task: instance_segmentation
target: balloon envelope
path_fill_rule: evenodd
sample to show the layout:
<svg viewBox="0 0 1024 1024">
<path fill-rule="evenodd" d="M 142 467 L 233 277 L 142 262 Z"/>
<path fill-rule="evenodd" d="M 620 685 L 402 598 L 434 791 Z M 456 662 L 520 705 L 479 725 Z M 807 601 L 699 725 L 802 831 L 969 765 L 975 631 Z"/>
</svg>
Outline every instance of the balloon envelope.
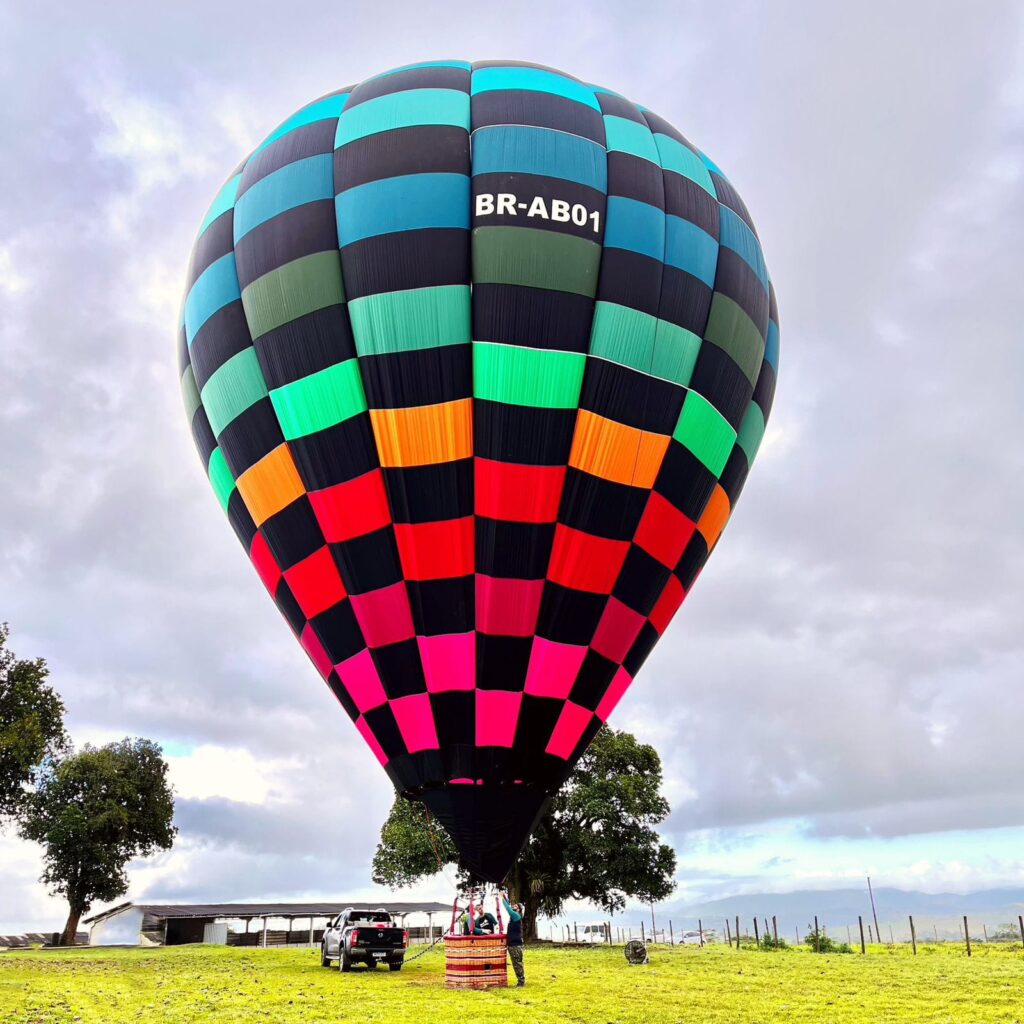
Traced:
<svg viewBox="0 0 1024 1024">
<path fill-rule="evenodd" d="M 486 881 L 503 879 L 545 806 L 631 682 L 691 587 L 732 511 L 762 437 L 774 394 L 779 342 L 774 297 L 750 215 L 723 173 L 664 119 L 618 95 L 549 68 L 517 63 L 440 61 L 392 71 L 316 100 L 285 121 L 231 174 L 202 223 L 190 266 L 179 344 L 185 408 L 211 484 L 256 570 L 306 652 L 402 795 L 421 799 L 452 835 L 467 868 Z"/>
</svg>

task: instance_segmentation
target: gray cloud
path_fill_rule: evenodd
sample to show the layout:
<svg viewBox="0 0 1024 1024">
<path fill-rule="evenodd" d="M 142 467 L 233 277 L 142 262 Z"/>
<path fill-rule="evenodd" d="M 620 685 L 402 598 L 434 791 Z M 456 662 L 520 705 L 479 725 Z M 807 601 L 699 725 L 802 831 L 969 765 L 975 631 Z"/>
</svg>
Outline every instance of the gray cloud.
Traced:
<svg viewBox="0 0 1024 1024">
<path fill-rule="evenodd" d="M 947 830 L 952 822 L 961 830 L 997 828 L 1024 824 L 1024 799 L 1017 788 L 1008 784 L 1001 790 L 993 792 L 978 791 L 965 795 L 910 798 L 887 805 L 869 807 L 857 814 L 824 812 L 814 817 L 810 835 L 824 837 L 893 837 L 916 833 L 929 833 Z"/>
<path fill-rule="evenodd" d="M 438 54 L 528 56 L 607 84 L 666 115 L 728 171 L 754 212 L 780 298 L 783 367 L 769 439 L 719 551 L 615 719 L 658 744 L 677 795 L 669 833 L 683 846 L 691 828 L 751 828 L 778 818 L 804 817 L 819 836 L 899 835 L 1020 823 L 1023 811 L 1005 772 L 992 770 L 993 753 L 1017 749 L 1024 659 L 1019 623 L 1024 565 L 1020 325 L 1015 302 L 1022 269 L 1024 106 L 1021 17 L 1013 4 L 988 4 L 984 19 L 962 4 L 756 5 L 653 4 L 643 10 L 595 4 L 554 12 L 547 4 L 398 6 L 382 28 L 379 9 L 297 2 L 267 30 L 278 4 L 250 3 L 244 20 L 230 4 L 105 5 L 102 12 L 70 9 L 46 26 L 12 5 L 0 11 L 1 122 L 8 152 L 0 171 L 0 432 L 0 614 L 13 624 L 16 650 L 48 656 L 78 733 L 140 733 L 183 744 L 218 743 L 281 758 L 356 741 L 254 578 L 201 477 L 180 411 L 173 354 L 177 296 L 195 226 L 220 182 L 252 141 L 309 98 L 385 67 Z M 350 758 L 358 801 L 337 805 L 320 759 L 302 754 L 310 792 L 278 807 L 182 799 L 183 847 L 193 851 L 161 883 L 172 896 L 290 891 L 296 857 L 305 850 L 304 877 L 337 888 L 361 887 L 389 790 L 371 757 Z"/>
</svg>

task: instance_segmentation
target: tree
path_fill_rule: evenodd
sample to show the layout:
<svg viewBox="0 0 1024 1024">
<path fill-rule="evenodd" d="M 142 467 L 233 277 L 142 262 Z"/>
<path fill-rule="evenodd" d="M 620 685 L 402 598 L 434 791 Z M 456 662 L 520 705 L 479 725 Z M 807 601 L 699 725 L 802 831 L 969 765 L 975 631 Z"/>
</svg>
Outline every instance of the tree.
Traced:
<svg viewBox="0 0 1024 1024">
<path fill-rule="evenodd" d="M 40 880 L 49 886 L 51 893 L 66 897 L 70 909 L 60 944 L 73 945 L 80 918 L 95 901 L 110 901 L 127 891 L 126 866 L 130 860 L 170 848 L 177 830 L 173 825 L 173 792 L 167 780 L 167 766 L 160 747 L 147 739 L 126 739 L 97 748 L 87 744 L 80 753 L 46 764 L 34 792 L 29 796 L 20 823 L 21 836 L 44 846 L 45 869 Z"/>
<path fill-rule="evenodd" d="M 527 938 L 536 938 L 537 915 L 558 916 L 568 898 L 590 900 L 609 913 L 624 908 L 627 897 L 647 903 L 664 899 L 674 890 L 675 855 L 653 828 L 668 816 L 669 804 L 661 794 L 662 768 L 657 752 L 627 732 L 602 728 L 541 820 L 506 881 L 513 896 L 524 904 L 524 930 Z M 372 864 L 373 881 L 393 887 L 407 886 L 437 871 L 440 864 L 458 864 L 457 853 L 447 833 L 430 821 L 422 804 L 397 797 L 386 822 Z"/>
<path fill-rule="evenodd" d="M 824 930 L 808 924 L 804 942 L 811 952 L 830 954 L 836 953 L 845 954 L 854 952 L 847 942 L 838 942 L 830 937 Z"/>
<path fill-rule="evenodd" d="M 59 696 L 47 683 L 48 669 L 43 659 L 20 660 L 7 646 L 9 626 L 0 622 L 0 820 L 17 815 L 24 805 L 30 787 L 34 782 L 44 761 L 60 756 L 68 747 L 63 723 L 64 706 Z"/>
</svg>

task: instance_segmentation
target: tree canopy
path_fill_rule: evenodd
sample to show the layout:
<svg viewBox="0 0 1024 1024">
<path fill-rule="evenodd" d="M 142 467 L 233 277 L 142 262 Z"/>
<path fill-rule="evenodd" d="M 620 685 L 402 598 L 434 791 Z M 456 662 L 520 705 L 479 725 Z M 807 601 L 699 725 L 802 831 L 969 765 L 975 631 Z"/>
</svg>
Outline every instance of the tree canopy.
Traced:
<svg viewBox="0 0 1024 1024">
<path fill-rule="evenodd" d="M 67 749 L 67 739 L 63 725 L 64 706 L 60 697 L 47 683 L 49 671 L 43 659 L 21 660 L 8 648 L 9 626 L 0 622 L 0 820 L 17 815 L 23 806 L 31 786 L 45 761 L 58 756 Z"/>
<path fill-rule="evenodd" d="M 96 901 L 110 901 L 127 892 L 126 866 L 131 860 L 171 846 L 177 829 L 173 826 L 173 793 L 167 778 L 167 766 L 160 747 L 148 739 L 126 739 L 97 748 L 87 745 L 77 754 L 46 764 L 20 818 L 21 836 L 43 845 L 45 866 L 41 879 L 54 894 L 66 897 L 70 911 L 64 934 L 63 943 L 73 942 L 80 917 Z"/>
<path fill-rule="evenodd" d="M 603 727 L 578 763 L 563 789 L 556 795 L 508 877 L 513 896 L 525 904 L 524 923 L 528 937 L 535 937 L 537 915 L 558 916 L 567 899 L 586 899 L 611 912 L 624 908 L 627 898 L 648 902 L 665 899 L 674 889 L 675 853 L 662 842 L 654 827 L 667 817 L 670 805 L 661 793 L 662 771 L 660 757 L 652 746 L 638 742 L 632 734 Z M 437 871 L 440 864 L 457 864 L 457 853 L 446 832 L 429 821 L 422 805 L 397 797 L 386 822 L 372 864 L 373 881 L 394 887 L 406 886 Z"/>
</svg>

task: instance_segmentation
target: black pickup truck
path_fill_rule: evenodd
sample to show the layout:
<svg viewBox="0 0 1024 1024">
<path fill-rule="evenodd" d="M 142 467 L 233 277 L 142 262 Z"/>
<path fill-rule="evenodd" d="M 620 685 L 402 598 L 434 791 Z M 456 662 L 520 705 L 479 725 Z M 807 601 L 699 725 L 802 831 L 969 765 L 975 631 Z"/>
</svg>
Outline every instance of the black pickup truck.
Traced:
<svg viewBox="0 0 1024 1024">
<path fill-rule="evenodd" d="M 353 963 L 364 963 L 368 969 L 375 969 L 378 963 L 387 963 L 391 971 L 401 970 L 408 945 L 408 931 L 395 925 L 387 909 L 361 910 L 347 908 L 334 918 L 325 930 L 321 946 L 321 965 L 327 967 L 336 959 L 341 972 L 350 972 Z"/>
</svg>

